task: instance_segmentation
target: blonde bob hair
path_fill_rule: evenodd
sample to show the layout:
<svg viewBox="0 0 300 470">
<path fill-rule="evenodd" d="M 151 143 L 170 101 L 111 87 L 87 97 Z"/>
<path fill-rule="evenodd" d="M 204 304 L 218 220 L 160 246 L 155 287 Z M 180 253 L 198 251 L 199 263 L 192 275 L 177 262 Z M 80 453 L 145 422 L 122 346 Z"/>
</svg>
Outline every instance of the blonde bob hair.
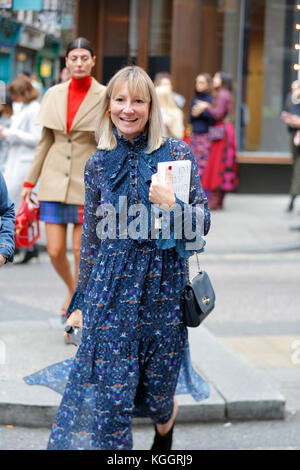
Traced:
<svg viewBox="0 0 300 470">
<path fill-rule="evenodd" d="M 175 110 L 176 111 L 180 110 L 180 109 L 176 103 L 171 88 L 167 85 L 159 85 L 157 86 L 156 87 L 156 92 L 160 106 L 166 110 L 171 112 Z"/>
<path fill-rule="evenodd" d="M 127 66 L 120 70 L 112 77 L 107 86 L 106 91 L 100 105 L 99 113 L 96 122 L 96 130 L 95 134 L 99 149 L 106 150 L 111 150 L 117 147 L 117 139 L 113 132 L 114 128 L 109 111 L 110 99 L 116 95 L 120 87 L 124 82 L 128 82 L 129 92 L 131 96 L 137 95 L 150 104 L 150 109 L 148 123 L 148 145 L 146 153 L 150 153 L 157 149 L 162 145 L 163 141 L 162 135 L 163 131 L 163 124 L 159 105 L 154 85 L 147 73 L 141 68 L 137 66 Z"/>
</svg>

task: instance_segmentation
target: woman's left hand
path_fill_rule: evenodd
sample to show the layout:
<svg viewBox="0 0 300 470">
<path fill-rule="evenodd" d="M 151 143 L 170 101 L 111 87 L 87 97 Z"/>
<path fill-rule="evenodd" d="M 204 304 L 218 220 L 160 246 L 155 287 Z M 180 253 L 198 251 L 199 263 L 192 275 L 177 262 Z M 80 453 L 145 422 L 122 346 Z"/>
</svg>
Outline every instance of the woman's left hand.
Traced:
<svg viewBox="0 0 300 470">
<path fill-rule="evenodd" d="M 157 205 L 161 207 L 161 208 L 165 210 L 169 210 L 176 202 L 175 195 L 172 183 L 172 168 L 171 166 L 166 169 L 166 176 L 165 183 L 161 184 L 159 181 L 158 175 L 157 173 L 153 175 L 150 187 L 149 195 L 149 199 L 152 203 Z"/>
<path fill-rule="evenodd" d="M 71 314 L 67 320 L 65 325 L 69 325 L 73 327 L 74 328 L 78 328 L 83 329 L 82 312 L 80 309 L 75 309 Z M 78 345 L 71 341 L 70 336 L 65 330 L 64 335 L 64 336 L 66 340 L 69 344 L 74 344 L 72 345 L 76 346 Z"/>
</svg>

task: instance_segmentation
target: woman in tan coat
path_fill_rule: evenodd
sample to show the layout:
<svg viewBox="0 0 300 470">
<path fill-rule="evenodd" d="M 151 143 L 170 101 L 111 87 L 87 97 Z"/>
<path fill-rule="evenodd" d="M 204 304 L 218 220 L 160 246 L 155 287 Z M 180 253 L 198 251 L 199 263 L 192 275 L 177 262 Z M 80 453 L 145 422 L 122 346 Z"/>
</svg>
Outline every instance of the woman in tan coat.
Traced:
<svg viewBox="0 0 300 470">
<path fill-rule="evenodd" d="M 77 38 L 67 47 L 66 56 L 66 64 L 71 76 L 71 80 L 53 87 L 48 90 L 42 101 L 37 123 L 43 126 L 41 139 L 36 148 L 35 155 L 29 171 L 25 179 L 22 197 L 26 198 L 30 197 L 31 191 L 39 179 L 38 198 L 40 202 L 40 217 L 45 223 L 48 254 L 55 269 L 68 287 L 68 294 L 63 305 L 62 312 L 62 320 L 76 286 L 78 277 L 84 196 L 84 169 L 86 161 L 96 150 L 96 143 L 94 135 L 94 123 L 105 88 L 90 76 L 95 63 L 95 57 L 91 44 L 85 38 Z M 75 277 L 72 272 L 71 267 L 66 255 L 67 223 L 74 223 L 72 242 L 72 248 L 75 259 Z"/>
</svg>

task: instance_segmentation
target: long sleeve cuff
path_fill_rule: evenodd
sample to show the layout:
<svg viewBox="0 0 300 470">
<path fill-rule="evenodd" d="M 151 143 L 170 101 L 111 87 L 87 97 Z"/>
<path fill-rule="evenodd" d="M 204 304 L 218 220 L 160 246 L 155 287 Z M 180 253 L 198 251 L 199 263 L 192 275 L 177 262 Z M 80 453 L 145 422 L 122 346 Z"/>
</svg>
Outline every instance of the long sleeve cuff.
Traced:
<svg viewBox="0 0 300 470">
<path fill-rule="evenodd" d="M 164 249 L 175 248 L 181 258 L 188 258 L 195 252 L 201 252 L 204 250 L 205 242 L 203 238 L 203 233 L 204 211 L 203 207 L 197 208 L 185 203 L 176 197 L 176 205 L 168 211 L 161 211 L 161 228 L 158 239 L 156 241 L 156 245 L 158 249 Z"/>
<path fill-rule="evenodd" d="M 78 309 L 82 310 L 84 302 L 84 294 L 83 294 L 79 292 L 75 292 L 72 298 L 66 313 L 66 317 L 68 318 L 74 310 Z"/>
<path fill-rule="evenodd" d="M 6 258 L 6 262 L 13 262 L 14 256 L 14 249 L 12 246 L 5 243 L 0 243 L 0 254 L 4 256 Z"/>
</svg>

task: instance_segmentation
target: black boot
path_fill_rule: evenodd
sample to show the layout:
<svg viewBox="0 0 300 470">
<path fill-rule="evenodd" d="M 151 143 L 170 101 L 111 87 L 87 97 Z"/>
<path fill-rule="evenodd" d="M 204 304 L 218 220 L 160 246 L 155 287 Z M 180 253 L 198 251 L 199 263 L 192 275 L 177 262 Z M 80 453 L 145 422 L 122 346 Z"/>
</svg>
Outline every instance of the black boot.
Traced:
<svg viewBox="0 0 300 470">
<path fill-rule="evenodd" d="M 39 252 L 38 254 L 38 249 L 36 245 L 35 245 L 31 248 L 26 250 L 26 251 L 25 255 L 23 259 L 19 264 L 25 264 L 29 262 L 32 258 L 38 258 Z"/>
<path fill-rule="evenodd" d="M 293 211 L 294 207 L 294 203 L 296 196 L 291 196 L 290 202 L 288 208 L 287 207 L 287 212 L 289 212 Z"/>
<path fill-rule="evenodd" d="M 164 452 L 172 449 L 172 443 L 173 431 L 175 423 L 174 422 L 171 428 L 167 434 L 163 435 L 163 436 L 158 433 L 156 426 L 155 427 L 155 434 L 154 441 L 151 448 L 151 451 L 160 452 Z"/>
</svg>

